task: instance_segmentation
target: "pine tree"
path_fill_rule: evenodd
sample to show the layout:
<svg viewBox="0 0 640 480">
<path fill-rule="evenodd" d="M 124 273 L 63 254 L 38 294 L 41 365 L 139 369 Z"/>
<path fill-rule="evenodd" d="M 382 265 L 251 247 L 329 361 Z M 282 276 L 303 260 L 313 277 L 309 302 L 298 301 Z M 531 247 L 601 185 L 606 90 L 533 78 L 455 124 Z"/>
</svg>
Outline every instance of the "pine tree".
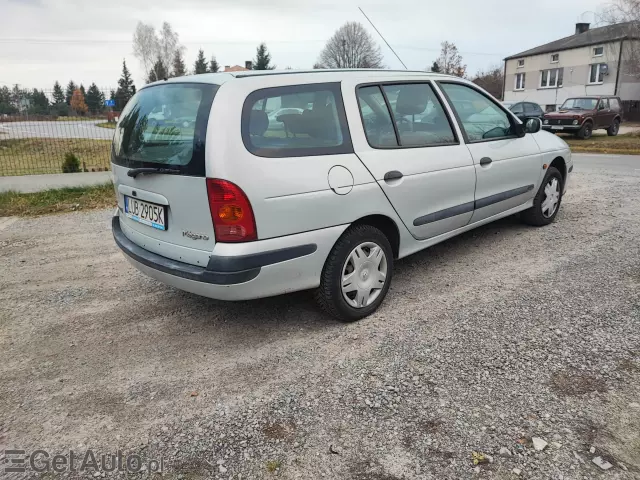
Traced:
<svg viewBox="0 0 640 480">
<path fill-rule="evenodd" d="M 79 90 L 81 91 L 83 98 L 86 104 L 86 91 L 84 86 L 82 85 L 84 84 L 80 84 Z"/>
<path fill-rule="evenodd" d="M 194 74 L 200 74 L 207 73 L 207 66 L 206 61 L 203 50 L 201 48 L 198 53 L 198 56 L 196 61 L 194 65 Z"/>
<path fill-rule="evenodd" d="M 95 83 L 92 83 L 86 93 L 85 98 L 86 103 L 89 110 L 92 114 L 96 114 L 103 110 L 104 102 L 104 96 L 97 87 Z"/>
<path fill-rule="evenodd" d="M 220 68 L 215 56 L 212 56 L 211 60 L 209 64 L 208 71 L 210 73 L 216 73 L 218 72 Z"/>
<path fill-rule="evenodd" d="M 160 57 L 159 56 L 153 66 L 149 72 L 147 79 L 147 83 L 150 83 L 168 78 L 168 73 Z"/>
<path fill-rule="evenodd" d="M 180 77 L 186 75 L 186 67 L 183 59 L 181 50 L 177 49 L 174 56 L 172 68 L 173 69 L 172 74 L 173 77 Z"/>
<path fill-rule="evenodd" d="M 122 73 L 121 77 L 118 82 L 118 88 L 116 92 L 116 110 L 121 111 L 132 96 L 136 93 L 136 89 L 132 79 L 129 71 L 126 65 L 126 61 L 123 59 L 123 66 Z"/>
<path fill-rule="evenodd" d="M 55 104 L 60 104 L 65 103 L 65 95 L 63 91 L 61 86 L 57 80 L 54 85 L 53 92 L 53 99 Z"/>
<path fill-rule="evenodd" d="M 31 105 L 29 109 L 30 112 L 36 114 L 48 114 L 49 101 L 44 92 L 44 90 L 40 91 L 34 88 L 31 97 Z"/>
<path fill-rule="evenodd" d="M 257 51 L 256 58 L 253 63 L 253 70 L 271 70 L 276 68 L 270 65 L 271 57 L 267 50 L 266 43 L 261 43 L 256 50 Z"/>
<path fill-rule="evenodd" d="M 434 61 L 431 68 L 431 72 L 436 73 L 442 72 L 441 71 L 440 67 L 437 61 Z"/>
<path fill-rule="evenodd" d="M 70 80 L 66 88 L 65 97 L 65 101 L 67 105 L 71 105 L 71 99 L 73 95 L 74 92 L 77 88 L 76 84 L 71 80 Z"/>
</svg>

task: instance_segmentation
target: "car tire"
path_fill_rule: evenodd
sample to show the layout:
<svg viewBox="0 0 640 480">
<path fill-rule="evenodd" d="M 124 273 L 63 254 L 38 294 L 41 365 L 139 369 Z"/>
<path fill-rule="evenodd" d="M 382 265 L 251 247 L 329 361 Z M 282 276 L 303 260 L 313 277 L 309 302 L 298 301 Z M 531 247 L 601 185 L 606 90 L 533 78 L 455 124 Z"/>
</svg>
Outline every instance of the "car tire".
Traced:
<svg viewBox="0 0 640 480">
<path fill-rule="evenodd" d="M 578 138 L 583 139 L 587 139 L 591 137 L 593 132 L 593 124 L 590 122 L 585 122 L 582 126 L 581 128 L 576 135 Z"/>
<path fill-rule="evenodd" d="M 368 316 L 376 310 L 384 299 L 389 289 L 393 274 L 393 252 L 389 241 L 382 231 L 370 225 L 356 225 L 347 229 L 333 247 L 324 265 L 319 288 L 315 292 L 315 298 L 320 307 L 328 314 L 343 322 L 352 322 Z"/>
<path fill-rule="evenodd" d="M 616 118 L 607 130 L 608 137 L 609 136 L 615 136 L 619 133 L 620 120 Z"/>
<path fill-rule="evenodd" d="M 553 222 L 559 210 L 562 199 L 562 195 L 564 183 L 561 173 L 555 167 L 549 167 L 533 202 L 533 206 L 522 213 L 522 219 L 530 225 L 537 226 L 544 226 Z M 547 200 L 552 190 L 554 194 L 548 204 Z"/>
</svg>

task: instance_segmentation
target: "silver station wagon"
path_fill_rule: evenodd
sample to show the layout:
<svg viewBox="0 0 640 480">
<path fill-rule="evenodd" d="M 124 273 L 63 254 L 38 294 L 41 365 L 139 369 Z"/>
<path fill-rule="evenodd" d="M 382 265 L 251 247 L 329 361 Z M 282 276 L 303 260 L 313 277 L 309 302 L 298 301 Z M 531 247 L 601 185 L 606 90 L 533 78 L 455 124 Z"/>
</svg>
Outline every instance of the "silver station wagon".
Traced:
<svg viewBox="0 0 640 480">
<path fill-rule="evenodd" d="M 129 102 L 120 117 L 113 140 L 112 163 L 118 206 L 111 225 L 116 243 L 136 268 L 163 283 L 203 296 L 225 300 L 245 300 L 314 288 L 317 300 L 325 311 L 343 321 L 355 321 L 376 311 L 387 293 L 393 276 L 394 261 L 483 224 L 520 212 L 525 222 L 537 226 L 549 224 L 556 216 L 573 167 L 569 148 L 563 140 L 541 129 L 539 118 L 528 119 L 524 124 L 490 95 L 472 83 L 456 77 L 421 72 L 368 70 L 320 70 L 306 71 L 218 73 L 176 78 L 144 86 Z"/>
</svg>

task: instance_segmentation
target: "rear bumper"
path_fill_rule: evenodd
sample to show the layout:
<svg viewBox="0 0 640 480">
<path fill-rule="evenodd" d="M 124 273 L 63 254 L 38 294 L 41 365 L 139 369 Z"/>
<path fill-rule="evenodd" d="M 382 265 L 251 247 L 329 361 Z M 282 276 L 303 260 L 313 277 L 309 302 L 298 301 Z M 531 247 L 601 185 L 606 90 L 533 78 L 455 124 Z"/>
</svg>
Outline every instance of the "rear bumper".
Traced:
<svg viewBox="0 0 640 480">
<path fill-rule="evenodd" d="M 127 238 L 121 228 L 119 216 L 115 215 L 112 220 L 112 229 L 115 242 L 130 262 L 140 271 L 157 280 L 180 289 L 204 296 L 222 300 L 242 300 L 276 295 L 292 291 L 317 287 L 324 262 L 331 248 L 347 226 L 333 227 L 317 231 L 251 243 L 251 253 L 247 252 L 247 244 L 217 244 L 205 268 L 170 259 L 144 249 Z M 216 254 L 219 245 L 223 255 Z M 234 248 L 238 254 L 233 254 Z"/>
</svg>

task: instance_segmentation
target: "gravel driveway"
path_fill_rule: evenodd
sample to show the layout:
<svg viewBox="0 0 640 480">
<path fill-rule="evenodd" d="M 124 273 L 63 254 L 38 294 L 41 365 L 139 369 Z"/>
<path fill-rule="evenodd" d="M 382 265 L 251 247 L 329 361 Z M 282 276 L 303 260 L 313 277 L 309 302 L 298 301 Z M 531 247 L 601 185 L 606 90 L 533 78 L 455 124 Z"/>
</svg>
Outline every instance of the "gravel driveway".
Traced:
<svg viewBox="0 0 640 480">
<path fill-rule="evenodd" d="M 145 458 L 164 458 L 165 479 L 250 478 L 387 480 L 406 479 L 520 478 L 541 479 L 640 478 L 640 175 L 589 171 L 577 169 L 555 225 L 531 229 L 512 217 L 468 233 L 399 262 L 390 293 L 378 313 L 356 324 L 339 324 L 318 313 L 308 292 L 232 305 L 205 299 L 164 286 L 136 272 L 116 249 L 110 235 L 108 210 L 3 222 L 0 230 L 0 444 L 28 449 L 46 448 L 58 454 L 92 448 L 101 453 L 136 452 Z M 595 456 L 612 465 L 607 472 L 592 462 Z M 473 464 L 473 451 L 482 456 L 489 463 Z"/>
</svg>

